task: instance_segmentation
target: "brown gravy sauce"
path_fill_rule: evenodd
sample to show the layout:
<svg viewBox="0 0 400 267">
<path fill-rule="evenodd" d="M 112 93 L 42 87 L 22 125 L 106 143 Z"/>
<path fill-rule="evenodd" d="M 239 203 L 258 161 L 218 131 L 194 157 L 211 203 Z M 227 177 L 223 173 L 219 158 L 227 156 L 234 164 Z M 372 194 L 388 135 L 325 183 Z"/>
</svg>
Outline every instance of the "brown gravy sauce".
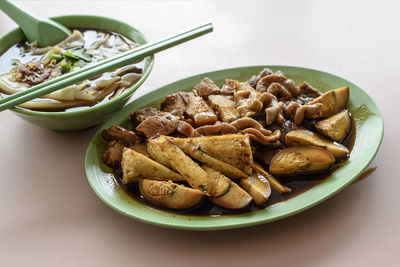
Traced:
<svg viewBox="0 0 400 267">
<path fill-rule="evenodd" d="M 342 166 L 345 160 L 336 163 L 329 171 L 321 173 L 317 173 L 301 174 L 293 176 L 283 177 L 279 177 L 280 182 L 292 190 L 289 194 L 281 194 L 273 189 L 269 200 L 261 206 L 256 206 L 253 202 L 246 208 L 239 210 L 232 210 L 221 208 L 210 201 L 206 198 L 198 205 L 189 209 L 183 210 L 174 210 L 156 206 L 144 199 L 141 195 L 137 184 L 126 185 L 122 183 L 122 179 L 121 170 L 115 170 L 115 176 L 119 184 L 125 191 L 128 194 L 134 199 L 145 205 L 146 205 L 155 209 L 178 214 L 214 216 L 218 216 L 226 214 L 233 214 L 250 212 L 261 209 L 276 203 L 290 199 L 302 193 L 303 193 L 327 179 L 337 169 Z M 347 136 L 342 143 L 345 146 L 351 151 L 355 141 L 355 124 L 352 118 L 352 125 Z M 265 168 L 265 164 L 261 163 L 264 166 Z M 190 186 L 187 183 L 186 186 Z"/>
</svg>

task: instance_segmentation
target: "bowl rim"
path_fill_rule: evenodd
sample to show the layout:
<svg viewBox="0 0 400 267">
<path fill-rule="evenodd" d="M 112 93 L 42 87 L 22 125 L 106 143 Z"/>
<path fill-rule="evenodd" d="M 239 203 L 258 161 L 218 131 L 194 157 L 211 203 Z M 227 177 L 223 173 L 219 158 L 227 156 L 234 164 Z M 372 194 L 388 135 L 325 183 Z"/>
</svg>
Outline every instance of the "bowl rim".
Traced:
<svg viewBox="0 0 400 267">
<path fill-rule="evenodd" d="M 202 231 L 232 229 L 246 227 L 270 222 L 282 219 L 299 213 L 311 208 L 324 201 L 341 191 L 352 183 L 369 165 L 375 157 L 379 149 L 383 139 L 384 133 L 384 121 L 381 111 L 376 103 L 370 95 L 360 87 L 348 80 L 332 73 L 316 69 L 291 65 L 253 65 L 230 68 L 220 69 L 193 75 L 165 84 L 154 90 L 142 96 L 131 103 L 115 114 L 103 124 L 93 136 L 88 146 L 85 157 L 85 169 L 89 184 L 98 197 L 108 206 L 115 211 L 132 219 L 156 226 L 173 229 Z M 349 86 L 353 86 L 360 90 L 359 92 L 365 96 L 374 107 L 374 113 L 377 120 L 373 119 L 376 124 L 376 128 L 379 133 L 375 138 L 375 142 L 369 146 L 369 153 L 363 157 L 362 162 L 357 162 L 357 167 L 360 163 L 362 166 L 352 173 L 352 177 L 344 182 L 337 184 L 325 194 L 297 208 L 288 207 L 288 210 L 271 218 L 259 217 L 250 219 L 246 221 L 237 221 L 229 215 L 223 215 L 228 218 L 232 219 L 232 223 L 220 223 L 214 224 L 208 221 L 204 224 L 194 224 L 196 216 L 186 215 L 192 218 L 186 224 L 182 220 L 176 220 L 179 215 L 170 220 L 162 221 L 156 221 L 148 216 L 143 216 L 143 211 L 138 214 L 133 214 L 120 205 L 111 200 L 98 188 L 96 183 L 93 178 L 89 178 L 100 166 L 92 166 L 94 159 L 91 158 L 97 149 L 96 140 L 102 130 L 108 127 L 113 123 L 130 108 L 138 109 L 143 107 L 140 101 L 144 98 L 152 98 L 157 96 L 161 90 L 180 84 L 195 77 L 203 77 L 206 75 L 233 70 L 245 70 L 248 68 L 263 68 L 265 67 L 278 68 L 285 67 L 301 69 L 331 76 L 347 82 Z M 347 164 L 338 169 L 330 176 L 331 180 L 338 175 L 343 175 L 343 169 L 350 170 L 348 164 L 353 163 L 348 160 Z M 326 187 L 326 185 L 319 184 L 308 191 L 312 191 L 315 188 Z M 300 196 L 276 204 L 292 202 Z M 240 217 L 245 216 L 244 214 L 236 214 L 235 216 Z M 322 183 L 330 183 L 325 180 Z M 152 211 L 157 213 L 158 209 Z M 135 104 L 140 107 L 135 108 Z M 308 194 L 305 191 L 304 195 Z M 125 120 L 118 120 L 120 122 Z M 360 145 L 360 143 L 354 143 Z"/>
<path fill-rule="evenodd" d="M 38 111 L 34 110 L 14 107 L 9 110 L 19 113 L 39 117 L 52 117 L 56 116 L 61 117 L 67 117 L 74 116 L 90 112 L 94 112 L 105 107 L 121 101 L 126 98 L 129 98 L 147 78 L 150 74 L 154 65 L 154 54 L 145 58 L 147 67 L 139 80 L 129 88 L 128 88 L 121 94 L 115 97 L 108 101 L 90 106 L 86 108 L 70 111 Z M 116 19 L 103 16 L 94 15 L 76 14 L 71 14 L 69 15 L 65 15 L 50 17 L 50 19 L 54 19 L 56 21 L 60 19 L 85 18 L 100 20 L 105 20 L 114 23 L 119 24 L 124 27 L 126 27 L 135 32 L 143 39 L 145 45 L 148 41 L 144 34 L 136 28 L 125 22 Z M 9 36 L 17 34 L 22 29 L 19 27 L 17 27 L 0 37 L 0 43 Z M 96 29 L 98 28 L 92 27 L 88 27 L 91 28 Z"/>
</svg>

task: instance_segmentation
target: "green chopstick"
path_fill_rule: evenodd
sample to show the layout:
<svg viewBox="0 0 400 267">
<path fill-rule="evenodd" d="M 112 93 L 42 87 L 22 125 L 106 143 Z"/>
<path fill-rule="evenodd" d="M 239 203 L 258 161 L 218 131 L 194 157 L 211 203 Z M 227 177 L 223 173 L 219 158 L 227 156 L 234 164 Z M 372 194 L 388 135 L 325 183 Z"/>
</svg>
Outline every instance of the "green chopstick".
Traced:
<svg viewBox="0 0 400 267">
<path fill-rule="evenodd" d="M 202 25 L 155 42 L 148 43 L 113 57 L 100 61 L 78 70 L 74 71 L 32 87 L 28 89 L 8 96 L 4 98 L 0 99 L 0 112 L 23 103 L 61 89 L 111 70 L 124 66 L 158 52 L 195 38 L 210 32 L 214 29 L 211 23 L 206 24 Z"/>
</svg>

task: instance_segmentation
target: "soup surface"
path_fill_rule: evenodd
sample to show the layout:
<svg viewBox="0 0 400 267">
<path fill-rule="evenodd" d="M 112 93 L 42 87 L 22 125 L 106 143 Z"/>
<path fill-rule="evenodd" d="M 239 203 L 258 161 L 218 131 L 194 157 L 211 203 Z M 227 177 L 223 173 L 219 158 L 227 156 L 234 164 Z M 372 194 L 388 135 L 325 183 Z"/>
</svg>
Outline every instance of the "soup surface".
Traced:
<svg viewBox="0 0 400 267">
<path fill-rule="evenodd" d="M 76 70 L 99 61 L 119 54 L 133 48 L 138 45 L 131 40 L 117 33 L 88 29 L 73 30 L 73 34 L 63 41 L 52 47 L 37 48 L 36 43 L 21 42 L 13 46 L 3 53 L 0 58 L 0 92 L 3 97 L 31 87 L 51 79 Z M 108 100 L 120 94 L 126 89 L 130 87 L 140 79 L 144 65 L 144 61 L 140 61 L 106 73 L 39 98 L 23 104 L 18 107 L 36 110 L 53 111 L 73 110 L 91 106 Z"/>
</svg>

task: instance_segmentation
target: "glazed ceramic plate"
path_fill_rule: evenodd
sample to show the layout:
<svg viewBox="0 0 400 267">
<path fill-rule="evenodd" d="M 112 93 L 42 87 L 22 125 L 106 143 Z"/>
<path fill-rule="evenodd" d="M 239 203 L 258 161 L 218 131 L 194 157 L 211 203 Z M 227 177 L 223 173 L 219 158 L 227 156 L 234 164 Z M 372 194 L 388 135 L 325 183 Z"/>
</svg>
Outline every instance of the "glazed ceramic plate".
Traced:
<svg viewBox="0 0 400 267">
<path fill-rule="evenodd" d="M 115 210 L 131 218 L 150 224 L 171 228 L 197 230 L 214 230 L 245 227 L 278 220 L 303 211 L 327 199 L 342 190 L 358 177 L 373 159 L 381 143 L 383 135 L 383 119 L 377 106 L 371 98 L 360 88 L 354 84 L 342 78 L 322 71 L 290 66 L 249 66 L 215 71 L 201 74 L 177 81 L 157 89 L 144 96 L 139 98 L 128 105 L 106 122 L 93 138 L 87 149 L 85 165 L 87 176 L 90 184 L 97 195 L 109 206 Z M 313 188 L 291 199 L 271 205 L 264 209 L 241 214 L 214 216 L 208 216 L 184 215 L 158 210 L 145 205 L 129 196 L 120 186 L 114 177 L 110 168 L 102 162 L 101 158 L 107 144 L 100 135 L 101 130 L 108 128 L 113 124 L 129 127 L 129 114 L 141 108 L 152 106 L 158 108 L 161 101 L 164 97 L 177 91 L 190 90 L 206 76 L 212 78 L 220 87 L 226 78 L 235 79 L 245 81 L 265 67 L 270 67 L 273 71 L 280 70 L 297 84 L 306 81 L 321 91 L 325 91 L 345 86 L 350 86 L 350 99 L 348 107 L 352 113 L 355 120 L 356 130 L 356 138 L 353 150 L 348 161 L 328 178 Z"/>
</svg>

